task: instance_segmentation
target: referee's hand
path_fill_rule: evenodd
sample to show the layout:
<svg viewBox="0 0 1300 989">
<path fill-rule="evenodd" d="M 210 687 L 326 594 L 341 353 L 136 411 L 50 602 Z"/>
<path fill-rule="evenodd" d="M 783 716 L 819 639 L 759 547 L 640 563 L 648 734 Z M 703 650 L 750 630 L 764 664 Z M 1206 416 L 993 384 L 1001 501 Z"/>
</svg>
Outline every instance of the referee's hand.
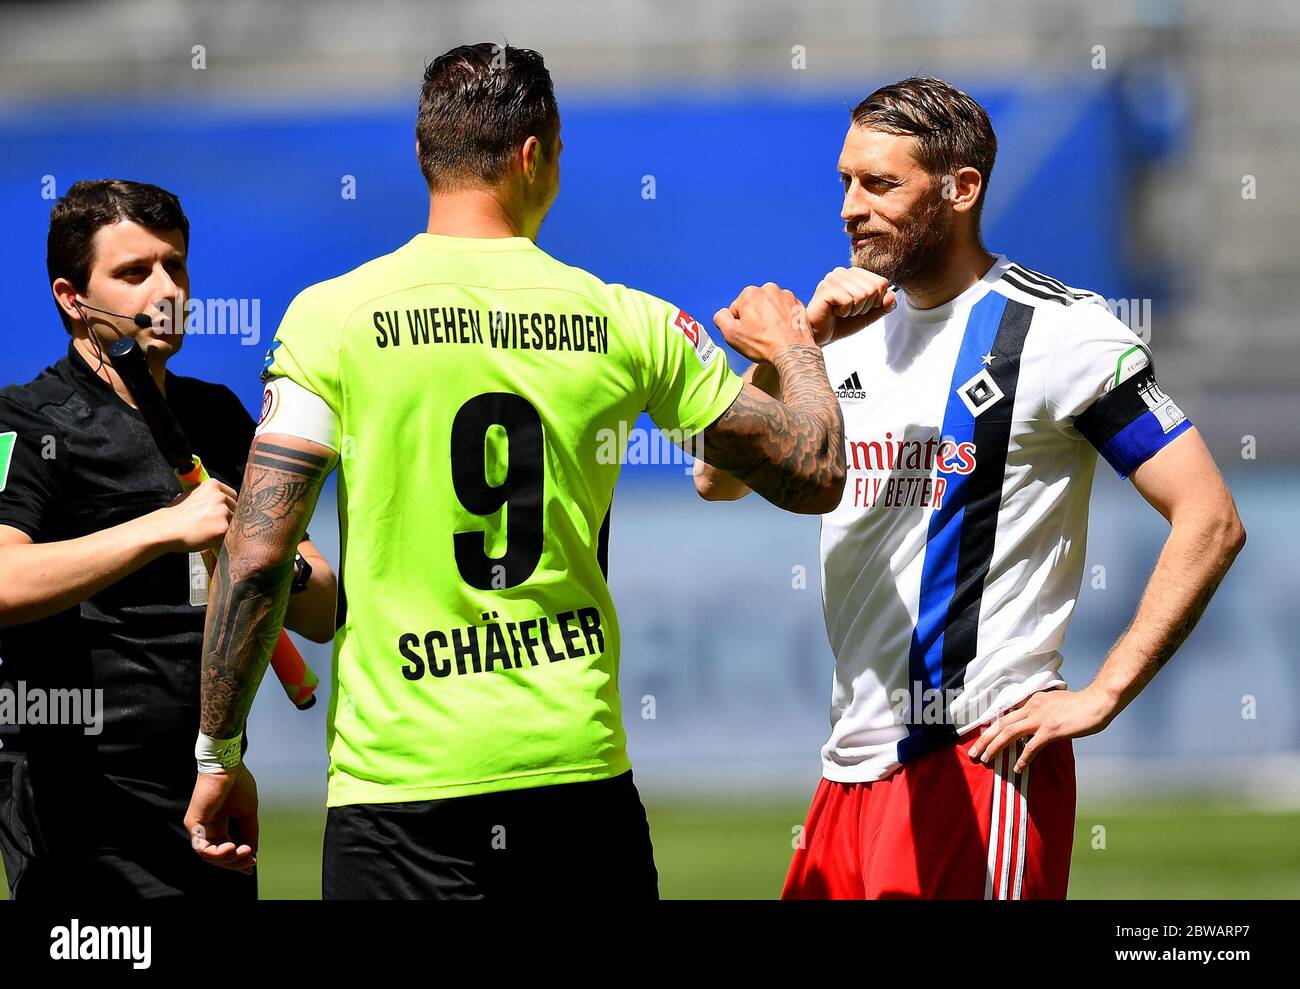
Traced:
<svg viewBox="0 0 1300 989">
<path fill-rule="evenodd" d="M 161 526 L 164 542 L 172 551 L 183 552 L 209 550 L 219 552 L 237 505 L 237 494 L 231 487 L 213 478 L 181 493 L 167 506 L 157 511 L 154 516 Z"/>
<path fill-rule="evenodd" d="M 231 769 L 213 773 L 199 773 L 189 808 L 185 818 L 185 826 L 194 850 L 206 863 L 251 875 L 255 865 L 259 828 L 257 814 L 258 797 L 255 779 L 247 767 L 241 763 Z"/>
</svg>

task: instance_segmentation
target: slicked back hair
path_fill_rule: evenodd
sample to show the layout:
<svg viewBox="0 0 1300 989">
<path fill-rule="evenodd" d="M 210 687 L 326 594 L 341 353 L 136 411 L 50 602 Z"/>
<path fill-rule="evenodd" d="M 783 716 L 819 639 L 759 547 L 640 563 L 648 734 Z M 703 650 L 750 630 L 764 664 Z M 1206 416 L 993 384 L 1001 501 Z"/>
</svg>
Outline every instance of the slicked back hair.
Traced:
<svg viewBox="0 0 1300 989">
<path fill-rule="evenodd" d="M 979 171 L 983 181 L 980 195 L 973 212 L 977 231 L 997 151 L 997 139 L 986 111 L 970 96 L 940 79 L 929 77 L 911 77 L 878 89 L 856 106 L 852 112 L 852 124 L 871 130 L 917 137 L 916 158 L 921 167 L 932 176 L 953 175 L 961 167 L 972 167 Z"/>
</svg>

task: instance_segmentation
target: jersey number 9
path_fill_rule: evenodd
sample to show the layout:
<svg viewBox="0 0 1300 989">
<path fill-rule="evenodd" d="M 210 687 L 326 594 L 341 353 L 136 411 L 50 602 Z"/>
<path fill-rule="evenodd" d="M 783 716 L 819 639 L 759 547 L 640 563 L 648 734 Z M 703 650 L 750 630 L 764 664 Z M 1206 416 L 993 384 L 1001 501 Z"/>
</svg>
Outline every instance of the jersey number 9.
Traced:
<svg viewBox="0 0 1300 989">
<path fill-rule="evenodd" d="M 469 400 L 457 412 L 451 431 L 451 457 L 453 488 L 464 509 L 478 516 L 492 516 L 506 506 L 506 550 L 502 557 L 487 556 L 487 531 L 479 529 L 454 532 L 454 554 L 460 574 L 469 585 L 484 590 L 498 590 L 516 586 L 527 580 L 537 567 L 543 547 L 543 428 L 538 412 L 525 398 L 509 393 L 485 393 Z M 487 432 L 494 424 L 503 427 L 507 441 L 507 471 L 499 486 L 487 483 Z"/>
</svg>

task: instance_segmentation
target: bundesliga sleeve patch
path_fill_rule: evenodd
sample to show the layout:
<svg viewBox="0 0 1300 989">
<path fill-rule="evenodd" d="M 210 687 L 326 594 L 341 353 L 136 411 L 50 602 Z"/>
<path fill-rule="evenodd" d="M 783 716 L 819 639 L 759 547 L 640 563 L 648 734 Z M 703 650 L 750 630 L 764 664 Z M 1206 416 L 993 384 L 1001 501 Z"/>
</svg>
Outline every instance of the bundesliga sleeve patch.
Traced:
<svg viewBox="0 0 1300 989">
<path fill-rule="evenodd" d="M 1076 418 L 1074 425 L 1116 471 L 1121 478 L 1125 477 L 1192 425 L 1177 404 L 1158 386 L 1148 359 L 1133 369 L 1120 368 L 1115 377 L 1120 381 Z"/>
<path fill-rule="evenodd" d="M 682 310 L 678 310 L 673 321 L 674 326 L 686 336 L 702 366 L 707 368 L 719 350 L 709 336 L 703 325 Z"/>
<path fill-rule="evenodd" d="M 282 342 L 277 339 L 270 346 L 265 355 L 261 373 L 261 380 L 265 383 L 270 381 L 277 374 L 272 369 L 275 359 L 275 352 L 280 346 Z"/>
</svg>

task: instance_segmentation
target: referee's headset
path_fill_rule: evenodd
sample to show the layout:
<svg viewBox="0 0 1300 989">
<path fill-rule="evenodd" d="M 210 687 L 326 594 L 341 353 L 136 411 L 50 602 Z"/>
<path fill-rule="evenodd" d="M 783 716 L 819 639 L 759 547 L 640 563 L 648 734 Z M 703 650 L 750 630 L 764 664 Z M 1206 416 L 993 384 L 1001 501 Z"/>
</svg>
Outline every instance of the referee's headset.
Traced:
<svg viewBox="0 0 1300 989">
<path fill-rule="evenodd" d="M 148 314 L 143 312 L 132 315 L 117 313 L 99 308 L 79 300 L 76 294 L 72 294 L 68 296 L 69 303 L 77 308 L 89 331 L 89 321 L 83 310 L 90 309 L 100 313 L 124 320 L 129 320 L 140 329 L 146 329 L 153 326 L 153 320 Z M 92 331 L 88 333 L 94 344 L 99 364 L 95 371 L 96 375 L 105 363 L 104 356 L 98 338 Z M 125 334 L 113 327 L 120 339 Z"/>
</svg>

